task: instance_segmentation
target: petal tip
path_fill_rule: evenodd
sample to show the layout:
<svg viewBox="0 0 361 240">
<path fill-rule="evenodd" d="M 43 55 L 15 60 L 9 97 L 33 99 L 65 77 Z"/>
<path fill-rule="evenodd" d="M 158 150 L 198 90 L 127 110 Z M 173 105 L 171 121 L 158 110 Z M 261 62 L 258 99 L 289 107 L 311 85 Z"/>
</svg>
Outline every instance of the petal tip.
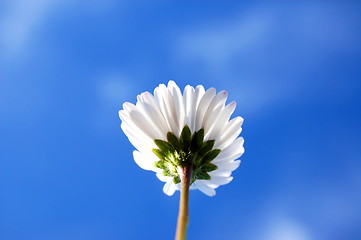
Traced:
<svg viewBox="0 0 361 240">
<path fill-rule="evenodd" d="M 167 196 L 172 196 L 174 193 L 176 189 L 176 187 L 174 183 L 171 181 L 173 180 L 169 181 L 164 184 L 163 191 Z"/>
</svg>

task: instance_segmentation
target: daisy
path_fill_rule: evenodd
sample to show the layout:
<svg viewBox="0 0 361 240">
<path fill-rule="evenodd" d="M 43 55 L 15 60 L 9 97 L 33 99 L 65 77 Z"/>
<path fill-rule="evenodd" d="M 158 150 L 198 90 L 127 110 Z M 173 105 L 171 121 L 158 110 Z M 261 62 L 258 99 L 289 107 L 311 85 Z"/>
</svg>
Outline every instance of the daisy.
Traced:
<svg viewBox="0 0 361 240">
<path fill-rule="evenodd" d="M 164 193 L 170 196 L 177 190 L 181 190 L 181 182 L 184 170 L 188 169 L 189 189 L 197 189 L 209 196 L 214 196 L 216 188 L 232 181 L 232 172 L 240 165 L 240 160 L 236 160 L 244 153 L 243 143 L 244 139 L 239 136 L 242 129 L 243 117 L 230 118 L 236 107 L 235 101 L 225 105 L 228 95 L 226 91 L 218 92 L 213 88 L 206 90 L 200 84 L 195 88 L 187 85 L 182 93 L 174 81 L 169 81 L 167 86 L 162 84 L 155 88 L 154 93 L 145 92 L 137 96 L 137 101 L 135 105 L 129 102 L 123 103 L 123 110 L 119 110 L 119 116 L 122 121 L 121 127 L 131 143 L 137 149 L 133 153 L 134 160 L 141 168 L 155 172 L 160 181 L 166 182 L 163 188 Z"/>
<path fill-rule="evenodd" d="M 177 190 L 181 190 L 176 236 L 176 240 L 184 240 L 186 236 L 186 230 L 188 222 L 188 199 L 189 189 L 198 189 L 209 196 L 214 196 L 216 187 L 229 183 L 232 179 L 231 174 L 240 165 L 240 160 L 236 160 L 244 153 L 243 145 L 244 141 L 242 137 L 238 137 L 242 129 L 243 117 L 230 118 L 236 107 L 235 101 L 225 105 L 228 96 L 226 91 L 217 92 L 213 87 L 206 91 L 201 84 L 195 88 L 187 85 L 182 93 L 174 81 L 169 81 L 167 86 L 161 84 L 154 90 L 154 94 L 147 92 L 138 95 L 136 105 L 127 102 L 123 104 L 123 109 L 118 112 L 122 121 L 121 128 L 136 149 L 133 153 L 134 160 L 141 168 L 155 172 L 157 177 L 165 183 L 163 189 L 164 193 L 170 196 Z"/>
</svg>

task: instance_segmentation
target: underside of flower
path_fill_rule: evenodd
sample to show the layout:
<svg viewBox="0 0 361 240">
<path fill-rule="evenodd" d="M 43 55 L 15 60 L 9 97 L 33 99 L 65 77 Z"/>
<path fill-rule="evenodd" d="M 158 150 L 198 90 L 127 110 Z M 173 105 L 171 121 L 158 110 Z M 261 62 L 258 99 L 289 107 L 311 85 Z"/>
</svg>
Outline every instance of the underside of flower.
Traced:
<svg viewBox="0 0 361 240">
<path fill-rule="evenodd" d="M 157 139 L 154 141 L 158 148 L 151 149 L 160 160 L 155 163 L 155 166 L 163 170 L 162 174 L 169 177 L 173 177 L 173 183 L 178 184 L 181 180 L 179 173 L 179 168 L 191 167 L 192 171 L 191 184 L 197 180 L 210 180 L 211 178 L 208 173 L 217 169 L 217 166 L 210 162 L 222 151 L 219 149 L 213 149 L 215 140 L 204 141 L 204 129 L 201 129 L 192 135 L 188 126 L 185 126 L 182 131 L 179 139 L 172 133 L 168 131 L 167 137 L 167 141 Z"/>
<path fill-rule="evenodd" d="M 122 121 L 121 128 L 136 149 L 133 153 L 134 160 L 143 169 L 156 172 L 156 176 L 165 183 L 163 190 L 165 194 L 172 195 L 176 190 L 180 190 L 180 168 L 191 168 L 192 173 L 190 189 L 198 189 L 207 195 L 211 196 L 215 195 L 215 188 L 228 183 L 232 180 L 232 172 L 240 165 L 240 160 L 236 160 L 245 152 L 243 146 L 244 140 L 239 135 L 242 130 L 243 118 L 237 117 L 230 119 L 237 103 L 233 102 L 225 105 L 228 95 L 226 91 L 218 92 L 213 88 L 206 90 L 200 84 L 195 88 L 187 85 L 182 93 L 174 81 L 169 81 L 168 86 L 161 84 L 154 90 L 154 95 L 148 91 L 137 96 L 137 101 L 135 105 L 129 102 L 123 103 L 123 110 L 119 111 L 119 116 Z"/>
</svg>

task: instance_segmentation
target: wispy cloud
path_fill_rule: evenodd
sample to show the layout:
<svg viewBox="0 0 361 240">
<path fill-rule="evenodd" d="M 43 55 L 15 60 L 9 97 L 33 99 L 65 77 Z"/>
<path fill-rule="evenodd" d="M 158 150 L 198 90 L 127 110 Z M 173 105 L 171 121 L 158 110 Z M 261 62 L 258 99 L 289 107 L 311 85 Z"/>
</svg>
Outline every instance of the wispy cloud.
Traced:
<svg viewBox="0 0 361 240">
<path fill-rule="evenodd" d="M 133 94 L 133 87 L 131 79 L 125 74 L 118 72 L 110 72 L 101 76 L 97 82 L 96 90 L 97 90 L 99 98 L 102 104 L 114 106 L 114 104 L 119 104 L 119 102 L 123 102 L 134 98 Z"/>
<path fill-rule="evenodd" d="M 37 31 L 41 24 L 48 14 L 50 9 L 54 8 L 59 1 L 49 1 L 43 0 L 31 1 L 24 0 L 20 1 L 13 1 L 9 3 L 6 7 L 7 11 L 4 11 L 3 15 L 0 15 L 0 48 L 3 54 L 5 54 L 13 56 L 22 53 L 26 48 L 27 43 L 31 40 L 33 36 Z"/>
<path fill-rule="evenodd" d="M 263 42 L 267 39 L 268 32 L 272 24 L 272 16 L 266 16 L 251 12 L 246 12 L 246 15 L 235 17 L 234 19 L 222 21 L 206 22 L 202 25 L 194 27 L 191 31 L 186 32 L 179 37 L 175 48 L 177 51 L 178 56 L 186 61 L 200 61 L 207 65 L 206 69 L 213 71 L 222 68 L 228 68 L 237 56 L 249 51 Z"/>
<path fill-rule="evenodd" d="M 347 85 L 343 82 L 331 83 L 322 77 L 315 81 L 311 78 L 317 73 L 319 68 L 328 68 L 327 64 L 331 64 L 330 59 L 360 50 L 358 43 L 361 39 L 361 33 L 359 29 L 358 13 L 340 4 L 313 3 L 307 4 L 287 6 L 277 5 L 271 7 L 266 5 L 260 6 L 251 6 L 240 11 L 239 15 L 205 22 L 191 27 L 180 34 L 175 42 L 174 49 L 175 58 L 182 64 L 186 66 L 198 66 L 199 71 L 213 84 L 219 82 L 225 88 L 231 89 L 239 94 L 237 99 L 247 113 L 254 114 L 280 103 L 286 104 L 294 100 L 298 100 L 300 95 L 312 95 L 314 90 L 324 90 L 325 83 L 331 86 L 329 90 L 324 92 L 322 97 L 331 100 L 335 98 L 346 97 L 355 91 L 355 81 Z"/>
<path fill-rule="evenodd" d="M 4 8 L 0 14 L 0 47 L 1 53 L 4 57 L 9 58 L 24 56 L 31 47 L 31 42 L 36 40 L 40 37 L 44 37 L 44 33 L 42 27 L 46 24 L 49 17 L 55 14 L 58 14 L 65 9 L 72 11 L 77 10 L 76 5 L 81 5 L 83 1 L 55 0 L 51 1 L 43 0 L 20 0 L 18 1 L 9 1 L 6 3 L 0 3 Z M 100 14 L 106 12 L 114 3 L 114 1 L 87 1 L 86 4 L 87 13 L 94 14 Z"/>
<path fill-rule="evenodd" d="M 311 235 L 307 227 L 301 224 L 296 220 L 285 217 L 279 216 L 273 216 L 273 218 L 268 219 L 264 231 L 259 231 L 259 236 L 254 239 L 263 240 L 310 240 L 315 239 Z"/>
<path fill-rule="evenodd" d="M 93 81 L 94 85 L 93 87 L 97 105 L 94 106 L 92 114 L 90 117 L 89 125 L 90 124 L 89 128 L 96 132 L 100 134 L 108 133 L 112 129 L 118 125 L 113 122 L 115 121 L 120 123 L 118 116 L 118 111 L 122 108 L 122 104 L 126 101 L 130 101 L 135 99 L 137 89 L 134 89 L 134 84 L 132 84 L 133 80 L 127 74 L 117 71 L 108 71 L 102 73 L 97 77 Z"/>
</svg>

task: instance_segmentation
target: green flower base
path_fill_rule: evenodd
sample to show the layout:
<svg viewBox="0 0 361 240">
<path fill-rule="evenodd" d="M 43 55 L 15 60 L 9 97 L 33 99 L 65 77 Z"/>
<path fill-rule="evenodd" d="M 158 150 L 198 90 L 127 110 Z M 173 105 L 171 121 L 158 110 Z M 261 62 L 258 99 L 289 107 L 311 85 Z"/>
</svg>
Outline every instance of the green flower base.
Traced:
<svg viewBox="0 0 361 240">
<path fill-rule="evenodd" d="M 163 175 L 173 177 L 173 182 L 176 184 L 181 181 L 178 171 L 179 168 L 191 167 L 192 171 L 191 184 L 196 180 L 210 180 L 211 178 L 208 173 L 217 169 L 217 166 L 211 163 L 212 160 L 216 158 L 221 151 L 220 149 L 212 149 L 216 140 L 204 141 L 204 129 L 201 129 L 192 135 L 188 126 L 185 126 L 182 131 L 179 140 L 172 132 L 168 132 L 166 141 L 158 139 L 153 140 L 159 149 L 152 149 L 153 152 L 160 160 L 155 163 L 155 166 L 163 170 Z"/>
</svg>

